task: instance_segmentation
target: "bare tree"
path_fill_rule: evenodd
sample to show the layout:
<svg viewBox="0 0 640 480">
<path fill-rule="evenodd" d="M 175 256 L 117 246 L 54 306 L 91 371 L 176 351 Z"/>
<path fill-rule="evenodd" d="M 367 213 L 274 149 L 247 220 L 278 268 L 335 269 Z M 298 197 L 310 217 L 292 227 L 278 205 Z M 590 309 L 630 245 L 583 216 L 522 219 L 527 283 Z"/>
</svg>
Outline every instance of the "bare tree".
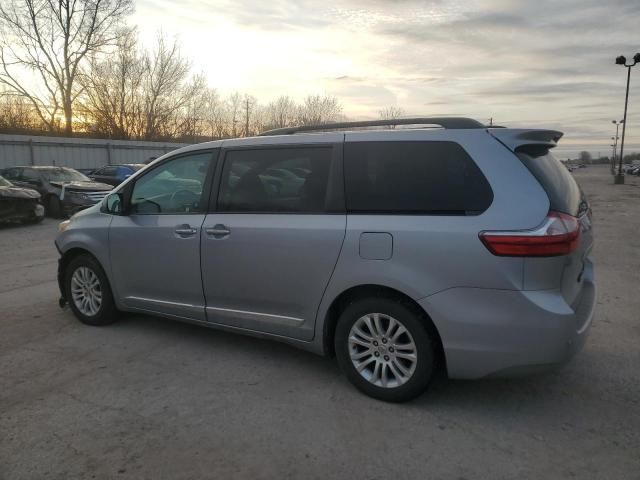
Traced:
<svg viewBox="0 0 640 480">
<path fill-rule="evenodd" d="M 320 124 L 336 121 L 342 115 L 342 108 L 336 97 L 331 96 L 309 95 L 304 99 L 303 104 L 299 107 L 298 116 L 298 123 L 303 125 Z"/>
<path fill-rule="evenodd" d="M 29 101 L 23 97 L 3 91 L 0 94 L 0 129 L 5 131 L 14 132 L 37 129 L 43 127 L 39 118 L 34 116 L 33 108 Z"/>
<path fill-rule="evenodd" d="M 93 59 L 87 73 L 80 78 L 84 92 L 81 98 L 83 111 L 89 112 L 90 129 L 94 132 L 114 138 L 128 139 L 141 137 L 144 132 L 144 120 L 142 104 L 141 88 L 145 73 L 145 64 L 137 48 L 137 37 L 134 31 L 130 31 L 119 39 L 116 48 L 107 60 L 97 61 Z"/>
<path fill-rule="evenodd" d="M 379 111 L 379 118 L 383 120 L 394 120 L 403 117 L 404 113 L 403 109 L 397 106 L 389 106 L 384 108 Z M 390 125 L 386 128 L 394 129 L 396 125 Z"/>
<path fill-rule="evenodd" d="M 294 101 L 289 96 L 281 96 L 267 105 L 266 110 L 266 122 L 269 128 L 281 128 L 294 125 L 296 122 L 298 107 Z"/>
<path fill-rule="evenodd" d="M 228 113 L 229 131 L 232 137 L 238 137 L 238 123 L 240 120 L 242 97 L 240 93 L 236 92 L 229 96 L 227 101 L 228 109 Z"/>
<path fill-rule="evenodd" d="M 252 133 L 253 120 L 252 116 L 253 116 L 257 101 L 255 97 L 248 94 L 245 94 L 242 100 L 242 114 L 244 123 L 242 135 L 245 136 L 250 136 Z"/>
<path fill-rule="evenodd" d="M 385 120 L 393 120 L 402 117 L 404 113 L 403 109 L 397 106 L 389 106 L 384 108 L 379 111 L 379 118 Z"/>
<path fill-rule="evenodd" d="M 165 127 L 170 127 L 172 123 L 176 126 L 172 129 L 166 128 L 163 133 L 163 137 L 174 137 L 193 140 L 202 133 L 202 118 L 204 115 L 204 104 L 206 97 L 206 78 L 201 74 L 192 77 L 181 85 L 175 93 L 181 98 L 181 104 Z"/>
<path fill-rule="evenodd" d="M 0 5 L 0 23 L 2 30 L 0 41 L 0 82 L 30 101 L 41 120 L 50 129 L 54 128 L 56 118 L 60 111 L 64 113 L 65 133 L 71 133 L 73 128 L 73 104 L 81 91 L 77 82 L 81 67 L 88 57 L 97 53 L 105 47 L 114 43 L 121 33 L 120 27 L 124 19 L 132 10 L 132 0 L 4 0 Z M 25 78 L 34 78 L 38 81 L 25 81 Z"/>
<path fill-rule="evenodd" d="M 150 139 L 158 137 L 165 121 L 183 105 L 188 99 L 185 91 L 180 88 L 188 76 L 191 64 L 188 59 L 181 55 L 178 43 L 176 39 L 169 45 L 161 31 L 157 38 L 157 45 L 154 51 L 145 53 L 145 66 L 147 70 L 143 87 L 145 95 L 145 105 L 146 125 L 144 137 Z"/>
<path fill-rule="evenodd" d="M 217 91 L 212 88 L 208 88 L 203 92 L 202 101 L 202 113 L 201 117 L 202 125 L 202 133 L 213 138 L 221 138 L 225 136 L 226 123 L 225 120 L 225 105 Z"/>
</svg>

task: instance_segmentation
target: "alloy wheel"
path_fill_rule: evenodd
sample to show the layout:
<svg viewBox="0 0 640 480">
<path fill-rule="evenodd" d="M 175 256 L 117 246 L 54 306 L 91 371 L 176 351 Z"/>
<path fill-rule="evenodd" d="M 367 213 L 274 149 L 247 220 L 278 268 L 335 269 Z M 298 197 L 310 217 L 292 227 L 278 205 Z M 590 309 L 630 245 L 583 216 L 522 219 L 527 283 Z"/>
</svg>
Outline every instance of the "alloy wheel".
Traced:
<svg viewBox="0 0 640 480">
<path fill-rule="evenodd" d="M 370 313 L 359 318 L 351 328 L 348 339 L 349 353 L 353 365 L 358 373 L 370 383 L 383 388 L 396 388 L 408 382 L 415 371 L 417 364 L 417 348 L 412 336 L 405 326 L 398 320 L 388 315 L 380 313 Z"/>
<path fill-rule="evenodd" d="M 74 272 L 71 279 L 71 292 L 73 301 L 76 307 L 82 314 L 90 317 L 96 315 L 99 311 L 102 304 L 102 290 L 99 277 L 93 270 L 85 266 L 80 266 Z"/>
</svg>

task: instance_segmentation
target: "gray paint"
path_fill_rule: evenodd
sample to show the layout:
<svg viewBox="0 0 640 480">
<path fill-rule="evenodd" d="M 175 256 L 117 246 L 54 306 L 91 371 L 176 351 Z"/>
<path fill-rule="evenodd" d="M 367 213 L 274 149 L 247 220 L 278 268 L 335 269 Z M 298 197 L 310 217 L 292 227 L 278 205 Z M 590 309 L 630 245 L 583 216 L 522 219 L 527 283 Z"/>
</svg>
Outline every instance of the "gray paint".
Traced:
<svg viewBox="0 0 640 480">
<path fill-rule="evenodd" d="M 366 232 L 361 234 L 359 246 L 359 255 L 361 259 L 368 260 L 389 260 L 393 254 L 393 238 L 391 234 L 384 232 Z"/>
<path fill-rule="evenodd" d="M 558 258 L 567 268 L 554 261 L 525 259 L 493 256 L 478 239 L 478 233 L 485 230 L 528 230 L 537 228 L 548 214 L 549 200 L 542 187 L 513 153 L 484 130 L 430 130 L 422 129 L 272 136 L 207 143 L 183 148 L 174 153 L 229 147 L 397 140 L 442 140 L 457 142 L 473 157 L 493 189 L 494 203 L 478 216 L 233 214 L 214 212 L 204 215 L 151 215 L 142 220 L 136 217 L 114 217 L 109 234 L 111 256 L 108 261 L 118 306 L 127 310 L 146 311 L 187 321 L 277 339 L 317 353 L 326 352 L 324 329 L 329 309 L 338 296 L 352 287 L 374 284 L 394 289 L 415 300 L 432 318 L 442 338 L 450 377 L 474 378 L 504 371 L 515 372 L 562 362 L 582 345 L 592 317 L 595 300 L 592 271 L 589 257 L 591 237 L 575 254 Z M 63 252 L 95 235 L 104 239 L 109 226 L 95 210 L 78 218 L 57 240 Z M 389 257 L 377 240 L 370 245 L 367 234 L 380 231 L 393 237 L 393 254 Z M 499 130 L 513 148 L 538 136 Z M 200 232 L 189 238 L 175 238 L 174 229 L 186 223 Z M 119 189 L 151 170 L 154 164 L 126 180 Z M 206 230 L 218 227 L 229 231 L 223 235 L 209 235 Z M 577 283 L 575 265 L 586 267 Z M 361 253 L 363 234 L 365 238 L 365 255 Z M 563 275 L 572 281 L 559 281 Z"/>
</svg>

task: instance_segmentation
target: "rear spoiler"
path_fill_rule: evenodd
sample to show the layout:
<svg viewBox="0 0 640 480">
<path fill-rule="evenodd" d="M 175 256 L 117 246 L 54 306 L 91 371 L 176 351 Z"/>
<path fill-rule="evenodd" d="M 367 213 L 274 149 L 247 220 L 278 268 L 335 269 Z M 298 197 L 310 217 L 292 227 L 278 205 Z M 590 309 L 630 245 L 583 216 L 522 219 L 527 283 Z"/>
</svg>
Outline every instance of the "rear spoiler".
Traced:
<svg viewBox="0 0 640 480">
<path fill-rule="evenodd" d="M 529 129 L 493 128 L 489 128 L 488 132 L 495 138 L 512 151 L 515 151 L 520 148 L 525 146 L 550 149 L 555 147 L 564 133 L 552 130 Z"/>
</svg>

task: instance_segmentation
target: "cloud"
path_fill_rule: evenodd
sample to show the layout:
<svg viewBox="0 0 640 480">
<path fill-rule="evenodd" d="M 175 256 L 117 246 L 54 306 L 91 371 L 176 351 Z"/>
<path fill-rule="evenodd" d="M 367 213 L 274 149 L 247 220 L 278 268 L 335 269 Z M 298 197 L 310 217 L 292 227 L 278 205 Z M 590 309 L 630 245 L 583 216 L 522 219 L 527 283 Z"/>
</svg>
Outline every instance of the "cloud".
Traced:
<svg viewBox="0 0 640 480">
<path fill-rule="evenodd" d="M 380 109 L 390 105 L 400 106 L 408 114 L 466 114 L 484 120 L 493 116 L 497 122 L 555 127 L 567 132 L 563 141 L 604 139 L 605 144 L 612 133 L 608 118 L 621 118 L 625 76 L 623 69 L 612 62 L 616 55 L 639 52 L 640 0 L 543 0 L 514 2 L 510 0 L 343 0 L 339 3 L 316 0 L 186 0 L 181 2 L 138 0 L 138 19 L 149 28 L 152 19 L 161 25 L 170 25 L 173 18 L 179 18 L 184 37 L 195 53 L 194 65 L 207 64 L 211 83 L 225 89 L 245 89 L 267 101 L 276 96 L 323 92 L 338 95 L 347 115 L 359 118 L 375 117 Z M 640 142 L 640 68 L 636 69 L 630 94 L 629 143 Z"/>
</svg>

